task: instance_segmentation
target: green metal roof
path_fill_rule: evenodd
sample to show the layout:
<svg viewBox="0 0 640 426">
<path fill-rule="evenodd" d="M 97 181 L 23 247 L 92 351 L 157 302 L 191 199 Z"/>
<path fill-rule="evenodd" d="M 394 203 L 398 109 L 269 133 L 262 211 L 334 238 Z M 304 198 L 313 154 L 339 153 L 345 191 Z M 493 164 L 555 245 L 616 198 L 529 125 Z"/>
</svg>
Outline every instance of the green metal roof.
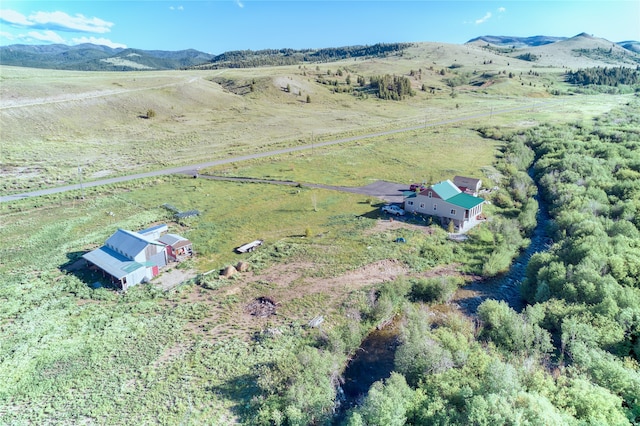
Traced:
<svg viewBox="0 0 640 426">
<path fill-rule="evenodd" d="M 438 194 L 438 196 L 444 200 L 449 200 L 449 198 L 453 197 L 461 193 L 461 192 L 450 180 L 446 180 L 438 183 L 431 186 L 431 190 L 432 190 Z"/>
<path fill-rule="evenodd" d="M 468 209 L 472 208 L 483 203 L 484 199 L 477 197 L 464 193 L 460 193 L 446 200 L 447 202 L 463 208 Z"/>
<path fill-rule="evenodd" d="M 136 262 L 131 262 L 126 265 L 122 267 L 122 271 L 123 270 L 128 273 L 132 272 L 144 266 L 143 264 Z"/>
</svg>

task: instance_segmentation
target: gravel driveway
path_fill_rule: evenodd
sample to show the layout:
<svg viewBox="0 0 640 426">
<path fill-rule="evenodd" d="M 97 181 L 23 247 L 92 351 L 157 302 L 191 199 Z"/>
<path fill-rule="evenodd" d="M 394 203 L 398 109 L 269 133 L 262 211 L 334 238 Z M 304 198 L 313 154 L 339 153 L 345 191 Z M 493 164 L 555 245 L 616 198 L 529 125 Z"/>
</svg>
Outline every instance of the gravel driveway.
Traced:
<svg viewBox="0 0 640 426">
<path fill-rule="evenodd" d="M 391 203 L 403 203 L 403 192 L 409 190 L 409 185 L 379 180 L 365 186 L 359 187 L 355 187 L 337 186 L 320 184 L 300 183 L 292 181 L 286 181 L 262 179 L 235 177 L 230 177 L 207 175 L 198 174 L 198 177 L 207 179 L 239 182 L 266 183 L 279 185 L 298 186 L 312 188 L 316 188 L 340 191 L 366 195 L 376 197 L 384 201 Z"/>
</svg>

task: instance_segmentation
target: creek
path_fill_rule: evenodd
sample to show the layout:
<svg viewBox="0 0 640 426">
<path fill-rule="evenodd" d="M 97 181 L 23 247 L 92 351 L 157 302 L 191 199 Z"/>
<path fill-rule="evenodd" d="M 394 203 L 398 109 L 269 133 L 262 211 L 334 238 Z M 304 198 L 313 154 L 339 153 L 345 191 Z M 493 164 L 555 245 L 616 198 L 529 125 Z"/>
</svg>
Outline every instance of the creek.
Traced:
<svg viewBox="0 0 640 426">
<path fill-rule="evenodd" d="M 509 271 L 488 279 L 477 280 L 459 289 L 456 295 L 456 302 L 459 306 L 460 310 L 468 316 L 475 316 L 479 305 L 488 298 L 506 301 L 510 307 L 520 313 L 525 306 L 525 302 L 520 298 L 520 285 L 525 277 L 527 265 L 534 254 L 548 250 L 553 242 L 545 232 L 550 219 L 547 206 L 537 194 L 535 198 L 539 206 L 536 216 L 536 226 L 529 237 L 530 243 L 512 262 Z"/>
<path fill-rule="evenodd" d="M 334 424 L 338 425 L 345 420 L 347 410 L 361 403 L 373 382 L 388 378 L 393 370 L 395 354 L 398 344 L 399 321 L 395 321 L 384 329 L 376 329 L 367 336 L 343 373 L 344 384 L 338 390 L 338 394 Z M 526 304 L 520 297 L 519 287 L 524 278 L 529 260 L 535 253 L 548 250 L 552 242 L 546 233 L 547 225 L 550 219 L 547 207 L 537 194 L 535 198 L 539 205 L 536 226 L 529 237 L 531 243 L 513 261 L 508 271 L 493 278 L 476 280 L 458 290 L 455 297 L 459 310 L 469 317 L 475 317 L 479 305 L 488 298 L 506 301 L 510 307 L 520 313 Z"/>
</svg>

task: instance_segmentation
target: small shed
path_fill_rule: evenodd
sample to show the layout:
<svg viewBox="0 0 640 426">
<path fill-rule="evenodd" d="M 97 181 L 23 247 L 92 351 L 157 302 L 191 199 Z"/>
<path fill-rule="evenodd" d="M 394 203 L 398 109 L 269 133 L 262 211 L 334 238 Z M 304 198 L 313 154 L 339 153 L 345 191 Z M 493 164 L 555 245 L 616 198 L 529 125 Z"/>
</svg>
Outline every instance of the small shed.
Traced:
<svg viewBox="0 0 640 426">
<path fill-rule="evenodd" d="M 168 258 L 173 261 L 181 261 L 193 255 L 192 243 L 188 239 L 176 234 L 165 234 L 158 239 L 158 241 L 166 246 Z"/>
<path fill-rule="evenodd" d="M 462 192 L 475 196 L 477 196 L 481 186 L 483 182 L 480 179 L 468 177 L 460 176 L 455 176 L 453 180 L 453 184 L 457 186 Z"/>
</svg>

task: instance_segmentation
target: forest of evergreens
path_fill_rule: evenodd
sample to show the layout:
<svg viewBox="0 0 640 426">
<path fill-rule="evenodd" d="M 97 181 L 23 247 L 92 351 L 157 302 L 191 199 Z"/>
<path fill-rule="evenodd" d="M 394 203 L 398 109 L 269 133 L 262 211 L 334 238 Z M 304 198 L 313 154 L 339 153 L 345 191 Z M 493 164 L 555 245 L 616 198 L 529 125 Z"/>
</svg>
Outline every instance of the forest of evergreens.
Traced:
<svg viewBox="0 0 640 426">
<path fill-rule="evenodd" d="M 567 72 L 565 78 L 568 83 L 579 85 L 603 85 L 610 86 L 627 85 L 632 86 L 640 84 L 640 68 L 635 69 L 624 67 L 595 67 L 593 68 L 583 69 Z"/>
<path fill-rule="evenodd" d="M 377 76 L 371 77 L 370 85 L 379 98 L 387 100 L 402 100 L 408 96 L 412 96 L 415 94 L 411 87 L 411 83 L 408 77 L 385 75 L 383 76 Z"/>
<path fill-rule="evenodd" d="M 212 69 L 221 68 L 244 68 L 266 66 L 294 65 L 308 62 L 315 63 L 339 60 L 349 58 L 379 57 L 399 53 L 412 45 L 408 43 L 380 43 L 370 46 L 350 46 L 334 48 L 312 49 L 297 50 L 293 49 L 269 49 L 254 51 L 250 50 L 230 51 L 216 56 L 211 60 L 210 64 L 198 66 L 199 69 L 208 68 Z"/>
</svg>

